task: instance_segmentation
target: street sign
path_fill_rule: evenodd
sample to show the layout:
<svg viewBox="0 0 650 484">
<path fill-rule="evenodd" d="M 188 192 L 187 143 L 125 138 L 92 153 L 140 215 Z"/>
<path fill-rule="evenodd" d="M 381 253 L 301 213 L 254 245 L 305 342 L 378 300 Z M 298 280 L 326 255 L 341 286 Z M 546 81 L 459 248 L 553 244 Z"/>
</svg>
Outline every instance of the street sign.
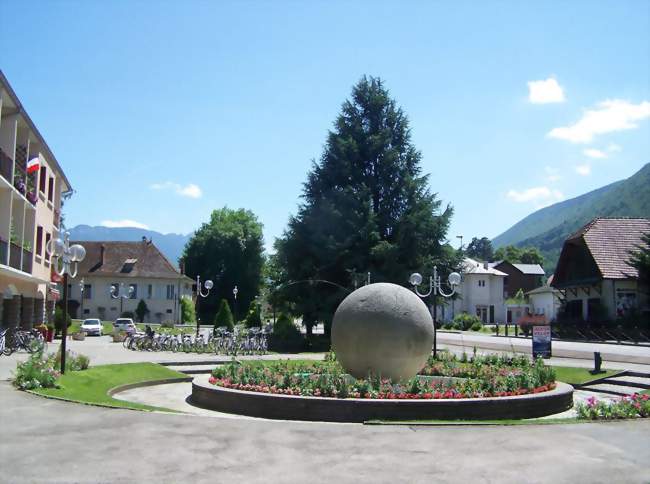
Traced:
<svg viewBox="0 0 650 484">
<path fill-rule="evenodd" d="M 533 326 L 532 337 L 532 352 L 534 358 L 540 357 L 545 358 L 550 358 L 552 354 L 551 347 L 551 329 L 550 325 L 545 325 L 541 326 Z"/>
</svg>

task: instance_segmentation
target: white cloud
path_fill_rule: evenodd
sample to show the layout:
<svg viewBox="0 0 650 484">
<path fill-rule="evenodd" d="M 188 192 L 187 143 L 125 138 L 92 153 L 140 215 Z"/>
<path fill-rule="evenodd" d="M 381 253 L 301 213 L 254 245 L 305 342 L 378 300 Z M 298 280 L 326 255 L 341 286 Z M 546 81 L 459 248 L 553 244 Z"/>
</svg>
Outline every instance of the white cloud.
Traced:
<svg viewBox="0 0 650 484">
<path fill-rule="evenodd" d="M 528 81 L 529 94 L 528 98 L 531 103 L 535 104 L 558 103 L 564 102 L 565 100 L 563 89 L 554 78 L 551 77 L 545 80 L 533 81 Z"/>
<path fill-rule="evenodd" d="M 202 191 L 200 187 L 195 184 L 191 183 L 184 186 L 179 184 L 168 181 L 163 183 L 157 183 L 150 185 L 150 188 L 154 190 L 162 190 L 171 189 L 177 194 L 184 197 L 193 198 L 197 199 L 202 197 Z"/>
<path fill-rule="evenodd" d="M 529 188 L 521 191 L 512 189 L 505 195 L 512 200 L 519 203 L 530 202 L 534 202 L 538 204 L 549 204 L 563 199 L 564 197 L 562 193 L 558 190 L 543 186 Z"/>
<path fill-rule="evenodd" d="M 545 166 L 546 178 L 547 181 L 552 182 L 556 182 L 562 179 L 562 177 L 559 173 L 559 170 L 555 168 L 549 166 Z"/>
<path fill-rule="evenodd" d="M 577 165 L 574 167 L 577 174 L 581 175 L 582 176 L 587 176 L 591 174 L 591 166 L 588 164 L 580 164 L 582 165 Z"/>
<path fill-rule="evenodd" d="M 127 219 L 121 220 L 106 220 L 102 221 L 100 225 L 111 228 L 131 227 L 145 229 L 150 229 L 147 225 L 139 222 Z"/>
<path fill-rule="evenodd" d="M 600 159 L 607 158 L 607 154 L 604 152 L 600 150 L 596 149 L 586 149 L 582 151 L 584 155 L 591 158 Z"/>
<path fill-rule="evenodd" d="M 569 126 L 555 128 L 550 131 L 547 136 L 568 141 L 574 143 L 590 143 L 597 135 L 638 128 L 636 122 L 650 117 L 650 102 L 646 101 L 636 104 L 621 100 L 607 100 L 598 104 L 596 108 L 585 112 L 580 120 Z"/>
<path fill-rule="evenodd" d="M 618 152 L 622 150 L 621 146 L 613 143 L 612 143 L 608 145 L 607 150 L 609 152 Z"/>
</svg>

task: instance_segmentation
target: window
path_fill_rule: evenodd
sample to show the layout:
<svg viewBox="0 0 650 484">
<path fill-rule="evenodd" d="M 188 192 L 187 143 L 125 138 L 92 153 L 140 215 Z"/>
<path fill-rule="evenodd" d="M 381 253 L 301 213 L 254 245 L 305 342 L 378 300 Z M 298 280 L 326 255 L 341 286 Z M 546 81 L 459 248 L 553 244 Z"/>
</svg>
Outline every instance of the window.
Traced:
<svg viewBox="0 0 650 484">
<path fill-rule="evenodd" d="M 46 233 L 45 238 L 45 246 L 46 248 L 51 238 L 51 234 L 50 233 Z M 48 261 L 50 260 L 50 256 L 49 254 L 45 254 Z"/>
<path fill-rule="evenodd" d="M 172 284 L 168 284 L 166 287 L 166 298 L 169 300 L 173 300 L 175 297 L 175 286 Z"/>
<path fill-rule="evenodd" d="M 485 280 L 479 280 L 478 282 L 478 286 L 481 287 L 485 287 Z"/>
<path fill-rule="evenodd" d="M 36 244 L 36 255 L 40 256 L 42 255 L 43 245 L 43 227 L 39 226 L 37 227 Z"/>
<path fill-rule="evenodd" d="M 45 166 L 41 166 L 40 170 L 40 174 L 39 187 L 40 192 L 45 193 L 47 176 L 47 169 Z"/>
<path fill-rule="evenodd" d="M 54 177 L 50 176 L 49 178 L 48 191 L 48 199 L 51 203 L 53 201 L 54 189 Z"/>
<path fill-rule="evenodd" d="M 92 285 L 90 284 L 84 284 L 84 288 L 83 299 L 87 299 L 88 300 L 92 299 Z"/>
<path fill-rule="evenodd" d="M 137 284 L 130 284 L 129 286 L 132 290 L 130 293 L 130 299 L 136 299 L 137 297 Z"/>
<path fill-rule="evenodd" d="M 153 295 L 153 286 L 152 284 L 148 284 L 147 289 L 147 299 L 152 299 Z"/>
</svg>

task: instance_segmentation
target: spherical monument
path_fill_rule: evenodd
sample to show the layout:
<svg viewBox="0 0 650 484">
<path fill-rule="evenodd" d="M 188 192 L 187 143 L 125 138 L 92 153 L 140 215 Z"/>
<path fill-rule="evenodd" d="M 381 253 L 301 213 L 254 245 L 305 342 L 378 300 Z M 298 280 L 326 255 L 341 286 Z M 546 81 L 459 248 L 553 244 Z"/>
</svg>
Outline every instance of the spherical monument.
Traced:
<svg viewBox="0 0 650 484">
<path fill-rule="evenodd" d="M 418 296 L 404 287 L 387 283 L 377 283 L 364 286 L 347 296 L 335 311 L 332 327 L 332 348 L 344 369 L 357 378 L 364 378 L 371 374 L 389 378 L 394 381 L 412 378 L 424 365 L 432 350 L 433 338 L 433 323 L 428 309 Z"/>
</svg>

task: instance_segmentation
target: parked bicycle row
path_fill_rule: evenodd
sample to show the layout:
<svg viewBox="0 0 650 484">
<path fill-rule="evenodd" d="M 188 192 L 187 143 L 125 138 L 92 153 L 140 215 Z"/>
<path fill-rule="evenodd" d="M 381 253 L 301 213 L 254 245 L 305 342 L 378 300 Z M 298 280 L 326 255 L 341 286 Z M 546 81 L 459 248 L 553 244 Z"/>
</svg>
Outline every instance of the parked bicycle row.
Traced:
<svg viewBox="0 0 650 484">
<path fill-rule="evenodd" d="M 47 344 L 41 332 L 34 329 L 30 330 L 24 330 L 17 328 L 8 328 L 0 331 L 0 355 L 10 355 L 14 352 L 18 351 L 22 349 L 30 353 L 41 351 L 45 351 Z"/>
<path fill-rule="evenodd" d="M 268 350 L 268 336 L 271 330 L 258 328 L 229 331 L 223 328 L 218 329 L 206 339 L 202 334 L 197 337 L 189 334 L 175 335 L 163 334 L 157 334 L 152 331 L 141 333 L 132 333 L 127 335 L 123 343 L 125 348 L 133 350 L 146 351 L 160 351 L 210 353 L 229 355 L 254 354 L 265 354 Z"/>
</svg>

